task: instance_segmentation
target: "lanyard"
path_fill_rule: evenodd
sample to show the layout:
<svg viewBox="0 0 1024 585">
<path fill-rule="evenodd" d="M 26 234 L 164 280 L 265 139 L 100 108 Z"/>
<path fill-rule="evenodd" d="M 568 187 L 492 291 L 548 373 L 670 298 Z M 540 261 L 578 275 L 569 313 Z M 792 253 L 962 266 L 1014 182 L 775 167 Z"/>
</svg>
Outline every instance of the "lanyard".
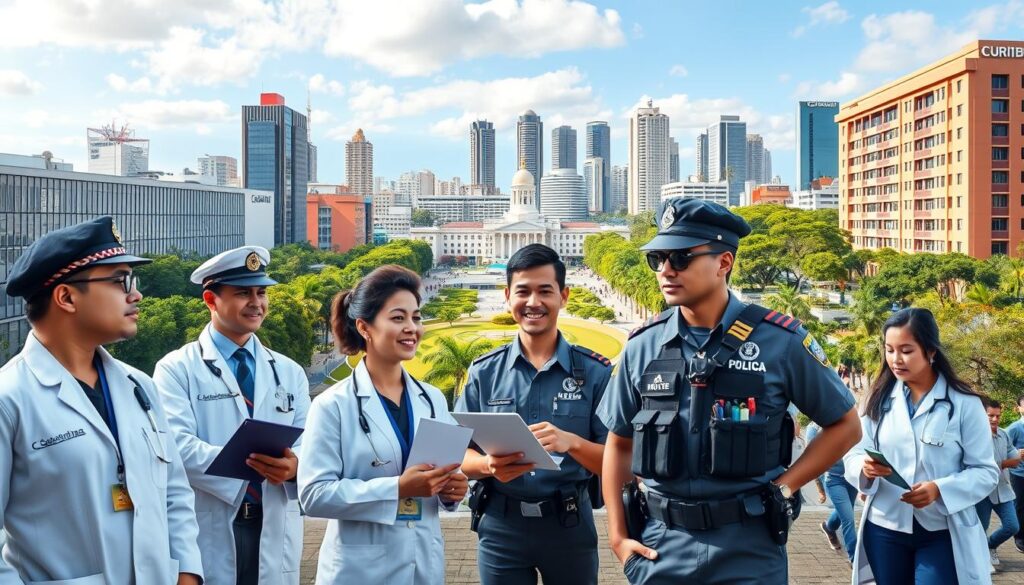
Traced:
<svg viewBox="0 0 1024 585">
<path fill-rule="evenodd" d="M 119 483 L 124 483 L 124 465 L 121 458 L 119 436 L 116 418 L 109 388 L 100 356 L 96 354 L 93 361 L 95 367 L 97 371 L 105 407 L 107 412 L 108 425 L 116 445 L 115 454 L 118 460 L 117 473 Z"/>
<path fill-rule="evenodd" d="M 387 400 L 379 392 L 377 393 L 386 414 L 400 445 L 402 456 L 402 469 L 404 470 L 410 454 L 414 433 L 414 419 L 408 390 L 406 387 L 403 392 L 402 403 L 406 411 L 408 423 L 408 439 L 402 434 L 396 421 L 392 415 L 388 405 L 383 401 Z"/>
</svg>

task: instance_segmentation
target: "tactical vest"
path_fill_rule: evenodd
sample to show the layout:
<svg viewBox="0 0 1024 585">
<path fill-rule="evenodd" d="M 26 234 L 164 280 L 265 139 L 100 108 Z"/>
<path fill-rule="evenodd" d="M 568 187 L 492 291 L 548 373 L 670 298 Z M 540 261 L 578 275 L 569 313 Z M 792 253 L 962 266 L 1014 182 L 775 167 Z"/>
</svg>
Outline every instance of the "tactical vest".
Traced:
<svg viewBox="0 0 1024 585">
<path fill-rule="evenodd" d="M 757 407 L 762 404 L 766 391 L 763 376 L 723 368 L 761 323 L 777 313 L 751 303 L 725 331 L 717 353 L 709 356 L 699 352 L 688 362 L 683 358 L 682 339 L 677 338 L 664 346 L 656 359 L 650 362 L 643 372 L 639 391 L 642 401 L 640 410 L 631 421 L 634 430 L 632 471 L 639 476 L 661 480 L 709 477 L 735 479 L 758 477 L 779 465 L 788 466 L 792 456 L 793 422 L 788 412 L 766 412 Z M 742 403 L 748 411 L 745 420 L 737 420 L 731 407 Z M 697 442 L 698 459 L 686 457 L 692 440 Z M 685 420 L 679 414 L 687 408 Z M 756 406 L 751 414 L 748 404 Z"/>
</svg>

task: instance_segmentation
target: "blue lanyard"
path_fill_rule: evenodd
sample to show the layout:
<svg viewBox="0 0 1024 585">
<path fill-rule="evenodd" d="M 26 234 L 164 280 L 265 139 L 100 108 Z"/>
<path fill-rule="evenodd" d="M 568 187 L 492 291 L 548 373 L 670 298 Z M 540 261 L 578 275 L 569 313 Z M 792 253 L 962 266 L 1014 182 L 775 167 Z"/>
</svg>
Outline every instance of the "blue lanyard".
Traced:
<svg viewBox="0 0 1024 585">
<path fill-rule="evenodd" d="M 120 449 L 118 429 L 110 392 L 101 359 L 97 353 L 94 358 L 94 366 L 97 370 L 103 398 L 108 417 L 110 431 L 113 436 L 119 451 Z"/>
<path fill-rule="evenodd" d="M 403 391 L 402 402 L 406 412 L 408 423 L 408 439 L 403 435 L 387 404 L 385 402 L 386 398 L 378 392 L 377 393 L 386 414 L 400 445 L 402 456 L 402 470 L 404 470 L 410 454 L 414 433 L 414 420 L 408 389 L 404 387 Z"/>
</svg>

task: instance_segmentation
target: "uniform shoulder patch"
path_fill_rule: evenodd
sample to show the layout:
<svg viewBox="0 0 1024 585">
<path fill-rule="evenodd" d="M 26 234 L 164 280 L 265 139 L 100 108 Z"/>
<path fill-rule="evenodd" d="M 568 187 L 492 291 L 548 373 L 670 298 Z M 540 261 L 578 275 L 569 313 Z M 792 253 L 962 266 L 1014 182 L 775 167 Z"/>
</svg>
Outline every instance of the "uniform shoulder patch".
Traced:
<svg viewBox="0 0 1024 585">
<path fill-rule="evenodd" d="M 668 320 L 674 309 L 671 308 L 649 319 L 640 326 L 631 331 L 628 336 L 628 339 L 631 339 L 643 331 Z"/>
<path fill-rule="evenodd" d="M 789 331 L 792 333 L 796 333 L 803 323 L 794 317 L 772 310 L 764 317 L 764 321 Z"/>
<path fill-rule="evenodd" d="M 611 366 L 611 361 L 606 357 L 585 347 L 576 345 L 572 345 L 573 350 L 600 363 L 605 366 Z"/>
<path fill-rule="evenodd" d="M 474 365 L 488 360 L 497 356 L 502 355 L 508 350 L 509 346 L 508 344 L 505 344 L 484 354 L 476 358 L 472 363 Z"/>
<path fill-rule="evenodd" d="M 829 360 L 823 348 L 810 333 L 806 333 L 802 343 L 803 346 L 811 356 L 823 366 L 827 367 L 831 367 Z"/>
</svg>

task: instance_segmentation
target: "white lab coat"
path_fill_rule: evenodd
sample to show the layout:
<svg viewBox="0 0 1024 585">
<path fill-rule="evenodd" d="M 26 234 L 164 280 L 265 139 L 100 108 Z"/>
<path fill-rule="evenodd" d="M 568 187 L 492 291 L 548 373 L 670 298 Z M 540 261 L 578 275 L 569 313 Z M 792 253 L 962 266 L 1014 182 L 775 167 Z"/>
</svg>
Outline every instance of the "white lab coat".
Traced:
<svg viewBox="0 0 1024 585">
<path fill-rule="evenodd" d="M 117 483 L 117 460 L 113 435 L 77 381 L 30 332 L 21 352 L 0 370 L 0 521 L 9 536 L 0 563 L 0 584 L 43 583 L 50 585 L 169 585 L 177 582 L 179 572 L 202 574 L 192 493 L 169 431 L 159 395 L 148 376 L 112 358 L 104 349 L 98 347 L 108 385 L 119 434 L 127 488 L 134 503 L 134 511 L 113 511 L 112 486 Z M 136 385 L 128 376 L 132 376 L 151 401 L 157 433 L 134 395 Z"/>
<path fill-rule="evenodd" d="M 384 408 L 370 379 L 364 363 L 360 362 L 352 375 L 318 396 L 311 407 L 305 440 L 305 457 L 300 461 L 299 486 L 302 507 L 308 515 L 330 519 L 320 550 L 316 584 L 321 585 L 440 585 L 444 583 L 444 547 L 438 514 L 439 498 L 422 498 L 423 518 L 419 521 L 396 521 L 398 506 L 398 485 L 402 458 L 400 445 Z M 408 373 L 403 373 L 415 423 L 430 416 L 430 406 Z M 457 424 L 448 411 L 446 398 L 432 385 L 422 384 L 439 421 Z M 359 424 L 357 400 L 361 400 L 370 431 L 367 435 Z M 376 457 L 369 440 L 385 464 L 373 466 Z M 357 381 L 358 391 L 353 389 L 352 379 Z"/>
<path fill-rule="evenodd" d="M 878 435 L 879 448 L 901 476 L 910 484 L 931 480 L 939 486 L 940 498 L 930 505 L 945 517 L 951 536 L 958 581 L 962 585 L 991 583 L 987 540 L 974 506 L 995 488 L 999 472 L 993 460 L 991 434 L 984 409 L 979 398 L 949 389 L 941 374 L 938 383 L 923 399 L 916 412 L 911 425 L 902 382 L 897 382 L 891 393 L 891 409 L 884 417 Z M 867 497 L 859 529 L 852 581 L 856 585 L 874 581 L 863 546 L 863 530 L 873 506 L 881 506 L 889 519 L 911 524 L 915 510 L 911 505 L 896 501 L 903 490 L 881 479 L 868 481 L 862 474 L 866 448 L 874 448 L 876 423 L 866 416 L 861 416 L 863 435 L 861 441 L 844 456 L 846 479 Z M 949 419 L 945 403 L 935 407 L 936 399 L 947 397 L 953 404 L 953 417 Z M 921 438 L 926 434 L 941 438 L 942 447 L 923 443 Z M 925 425 L 934 406 L 935 412 L 930 423 Z M 919 462 L 925 473 L 916 473 Z"/>
<path fill-rule="evenodd" d="M 165 356 L 156 366 L 154 379 L 166 406 L 169 422 L 191 484 L 196 494 L 196 513 L 199 526 L 199 541 L 207 585 L 234 585 L 236 569 L 233 521 L 243 500 L 246 481 L 204 474 L 225 443 L 249 415 L 231 366 L 222 357 L 214 344 L 208 325 L 197 340 Z M 302 521 L 298 507 L 296 483 L 290 482 L 277 486 L 263 481 L 263 522 L 260 543 L 260 585 L 298 585 L 302 543 Z M 256 338 L 254 405 L 253 418 L 303 428 L 310 403 L 307 379 L 301 367 L 289 358 L 265 348 Z M 283 390 L 294 395 L 293 412 L 281 412 L 270 359 L 274 360 Z M 293 449 L 299 457 L 300 437 Z M 221 372 L 218 377 L 204 360 Z"/>
</svg>

